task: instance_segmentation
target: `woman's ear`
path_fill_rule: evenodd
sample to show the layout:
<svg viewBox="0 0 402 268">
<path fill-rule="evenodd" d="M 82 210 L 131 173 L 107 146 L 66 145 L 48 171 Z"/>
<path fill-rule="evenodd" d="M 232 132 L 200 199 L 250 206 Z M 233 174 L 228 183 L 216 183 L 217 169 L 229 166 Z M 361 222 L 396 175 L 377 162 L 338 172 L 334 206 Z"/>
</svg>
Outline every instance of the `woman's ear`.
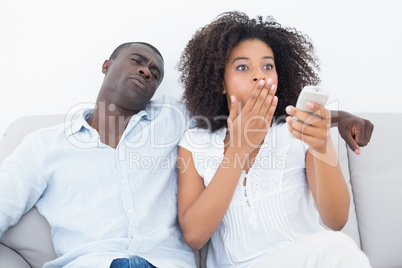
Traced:
<svg viewBox="0 0 402 268">
<path fill-rule="evenodd" d="M 105 60 L 102 66 L 102 73 L 105 74 L 106 74 L 110 65 L 110 60 Z"/>
<path fill-rule="evenodd" d="M 222 83 L 223 87 L 222 94 L 226 94 L 227 92 L 225 82 L 223 81 Z"/>
</svg>

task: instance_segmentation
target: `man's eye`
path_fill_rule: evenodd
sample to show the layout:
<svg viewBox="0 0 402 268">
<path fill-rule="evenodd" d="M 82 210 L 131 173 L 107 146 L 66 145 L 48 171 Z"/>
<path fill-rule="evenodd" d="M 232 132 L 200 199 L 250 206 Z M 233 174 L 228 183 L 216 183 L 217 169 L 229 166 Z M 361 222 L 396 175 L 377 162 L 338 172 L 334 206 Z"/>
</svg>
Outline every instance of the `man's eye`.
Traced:
<svg viewBox="0 0 402 268">
<path fill-rule="evenodd" d="M 158 79 L 158 75 L 156 73 L 152 72 L 150 73 L 157 79 Z"/>
<path fill-rule="evenodd" d="M 236 69 L 240 71 L 243 71 L 247 69 L 247 66 L 245 65 L 241 65 L 236 68 Z"/>
<path fill-rule="evenodd" d="M 140 63 L 139 60 L 135 59 L 136 58 L 131 58 L 131 60 L 137 63 Z"/>
</svg>

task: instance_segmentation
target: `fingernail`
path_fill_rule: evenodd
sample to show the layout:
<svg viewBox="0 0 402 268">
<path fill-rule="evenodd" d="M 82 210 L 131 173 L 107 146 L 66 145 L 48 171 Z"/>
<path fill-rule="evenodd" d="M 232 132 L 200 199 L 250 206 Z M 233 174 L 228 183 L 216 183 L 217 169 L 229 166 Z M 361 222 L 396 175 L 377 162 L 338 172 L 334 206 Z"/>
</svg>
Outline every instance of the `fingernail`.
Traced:
<svg viewBox="0 0 402 268">
<path fill-rule="evenodd" d="M 272 91 L 274 91 L 276 87 L 275 85 L 272 85 L 270 89 Z"/>
<path fill-rule="evenodd" d="M 270 78 L 268 78 L 266 83 L 269 84 L 273 83 L 272 82 L 272 79 Z"/>
<path fill-rule="evenodd" d="M 289 122 L 290 121 L 290 117 L 288 117 L 290 116 L 286 117 L 286 122 Z"/>
<path fill-rule="evenodd" d="M 314 103 L 309 101 L 306 103 L 306 104 L 308 108 L 313 109 L 314 107 Z"/>
<path fill-rule="evenodd" d="M 260 80 L 259 83 L 260 86 L 262 86 L 266 83 L 265 82 L 264 80 Z"/>
<path fill-rule="evenodd" d="M 287 106 L 286 109 L 286 111 L 288 114 L 292 112 L 292 108 L 289 106 Z"/>
<path fill-rule="evenodd" d="M 354 150 L 355 154 L 359 155 L 361 151 L 358 149 L 356 149 Z"/>
<path fill-rule="evenodd" d="M 232 104 L 235 100 L 235 98 L 232 94 L 231 99 Z"/>
<path fill-rule="evenodd" d="M 278 97 L 276 96 L 274 96 L 273 101 L 276 102 L 278 101 Z"/>
</svg>

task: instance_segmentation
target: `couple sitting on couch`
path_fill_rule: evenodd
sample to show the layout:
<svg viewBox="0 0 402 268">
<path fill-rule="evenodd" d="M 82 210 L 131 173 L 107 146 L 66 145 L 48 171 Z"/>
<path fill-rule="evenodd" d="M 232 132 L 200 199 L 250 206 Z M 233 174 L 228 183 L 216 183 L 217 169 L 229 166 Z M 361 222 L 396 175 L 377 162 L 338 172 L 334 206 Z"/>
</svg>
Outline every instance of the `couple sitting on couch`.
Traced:
<svg viewBox="0 0 402 268">
<path fill-rule="evenodd" d="M 318 203 L 318 210 L 329 226 L 339 230 L 346 222 L 350 199 L 338 166 L 328 164 L 326 157 L 334 157 L 328 130 L 330 124 L 337 123 L 340 134 L 355 152 L 359 153 L 358 145 L 365 146 L 370 139 L 373 126 L 368 121 L 344 112 L 332 112 L 332 117 L 324 107 L 311 103 L 310 109 L 321 116 L 314 116 L 291 107 L 286 109 L 289 116 L 284 124 L 285 108 L 294 103 L 303 85 L 318 83 L 319 79 L 314 70 L 316 62 L 312 47 L 303 34 L 293 32 L 272 21 L 250 20 L 243 14 L 235 12 L 224 14 L 193 37 L 183 54 L 181 63 L 187 108 L 182 103 L 166 98 L 156 101 L 150 101 L 164 76 L 163 56 L 150 44 L 139 42 L 120 44 L 101 68 L 105 76 L 93 110 L 87 110 L 76 120 L 37 131 L 27 136 L 16 150 L 3 163 L 0 169 L 0 236 L 12 225 L 16 224 L 22 215 L 35 205 L 52 227 L 52 239 L 58 258 L 46 264 L 45 267 L 137 267 L 129 264 L 140 263 L 146 267 L 195 267 L 194 255 L 190 248 L 199 249 L 212 237 L 208 258 L 210 266 L 232 264 L 248 267 L 262 261 L 264 257 L 289 249 L 299 253 L 298 265 L 313 264 L 321 258 L 333 264 L 335 259 L 350 266 L 369 267 L 368 260 L 352 241 L 331 231 L 321 231 L 313 202 Z M 278 195 L 288 195 L 287 188 L 282 186 L 282 180 L 296 178 L 292 183 L 305 184 L 307 191 L 298 193 L 299 201 L 306 202 L 300 212 L 299 233 L 292 233 L 290 224 L 283 215 L 269 223 L 260 218 L 256 222 L 267 224 L 272 241 L 269 247 L 249 244 L 235 247 L 220 234 L 230 231 L 219 225 L 222 220 L 231 223 L 228 218 L 243 220 L 250 206 L 256 205 L 261 200 L 244 199 L 245 203 L 231 203 L 232 197 L 247 198 L 247 182 L 252 180 L 253 164 L 276 132 L 278 146 L 275 152 L 289 158 L 280 176 L 275 169 L 267 172 L 278 179 L 271 182 L 277 186 L 264 206 L 272 207 Z M 205 168 L 204 181 L 187 179 L 190 174 L 202 173 L 193 158 L 191 139 L 210 138 L 210 134 L 222 139 L 222 158 L 216 175 L 227 174 L 215 180 L 215 170 Z M 215 222 L 196 232 L 188 232 L 186 228 L 196 220 L 200 211 Z M 244 251 L 231 261 L 230 253 L 244 247 L 252 247 L 254 257 Z M 336 248 L 319 249 L 320 242 L 332 237 Z M 333 194 L 333 199 L 322 199 L 315 190 L 322 186 L 327 196 Z M 176 168 L 178 144 L 182 136 L 188 139 L 180 144 L 179 173 Z M 187 131 L 191 116 L 196 117 L 197 128 Z M 212 133 L 205 131 L 206 118 L 211 118 Z M 334 173 L 330 186 L 320 177 Z M 237 167 L 232 160 L 237 156 L 242 156 L 240 163 L 249 163 Z M 251 221 L 252 234 L 263 233 Z M 290 195 L 288 199 L 278 201 L 290 205 L 295 201 Z M 227 105 L 205 107 L 216 100 Z M 281 264 L 289 259 L 285 253 L 277 259 Z M 155 168 L 142 168 L 150 163 L 161 163 Z M 217 193 L 220 185 L 232 189 Z M 216 205 L 216 210 L 206 209 L 205 204 Z M 334 211 L 331 206 L 331 200 L 341 209 Z M 289 173 L 289 168 L 297 168 L 297 175 Z M 311 189 L 315 200 L 306 199 Z M 132 164 L 134 153 L 140 163 Z M 180 164 L 187 157 L 188 162 L 186 168 Z M 244 233 L 235 223 L 231 228 Z M 191 185 L 185 195 L 182 188 Z M 306 254 L 308 247 L 314 245 L 313 250 Z M 181 184 L 177 194 L 178 176 Z M 225 34 L 232 38 L 220 38 Z M 227 212 L 239 214 L 227 216 Z M 225 176 L 232 180 L 224 182 Z M 239 188 L 243 193 L 237 196 Z M 282 227 L 274 229 L 275 224 Z"/>
</svg>

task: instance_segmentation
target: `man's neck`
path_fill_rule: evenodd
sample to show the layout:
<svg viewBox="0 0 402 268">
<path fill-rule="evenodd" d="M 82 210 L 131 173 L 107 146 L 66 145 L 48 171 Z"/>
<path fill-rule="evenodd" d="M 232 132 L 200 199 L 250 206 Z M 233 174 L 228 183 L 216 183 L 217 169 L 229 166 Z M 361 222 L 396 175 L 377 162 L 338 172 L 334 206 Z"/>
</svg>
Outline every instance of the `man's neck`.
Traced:
<svg viewBox="0 0 402 268">
<path fill-rule="evenodd" d="M 90 117 L 87 120 L 88 124 L 99 132 L 100 138 L 103 143 L 108 145 L 113 148 L 116 148 L 130 120 L 132 116 L 137 113 L 124 111 L 115 110 L 111 111 L 107 109 L 103 109 L 98 105 L 97 105 Z"/>
</svg>

